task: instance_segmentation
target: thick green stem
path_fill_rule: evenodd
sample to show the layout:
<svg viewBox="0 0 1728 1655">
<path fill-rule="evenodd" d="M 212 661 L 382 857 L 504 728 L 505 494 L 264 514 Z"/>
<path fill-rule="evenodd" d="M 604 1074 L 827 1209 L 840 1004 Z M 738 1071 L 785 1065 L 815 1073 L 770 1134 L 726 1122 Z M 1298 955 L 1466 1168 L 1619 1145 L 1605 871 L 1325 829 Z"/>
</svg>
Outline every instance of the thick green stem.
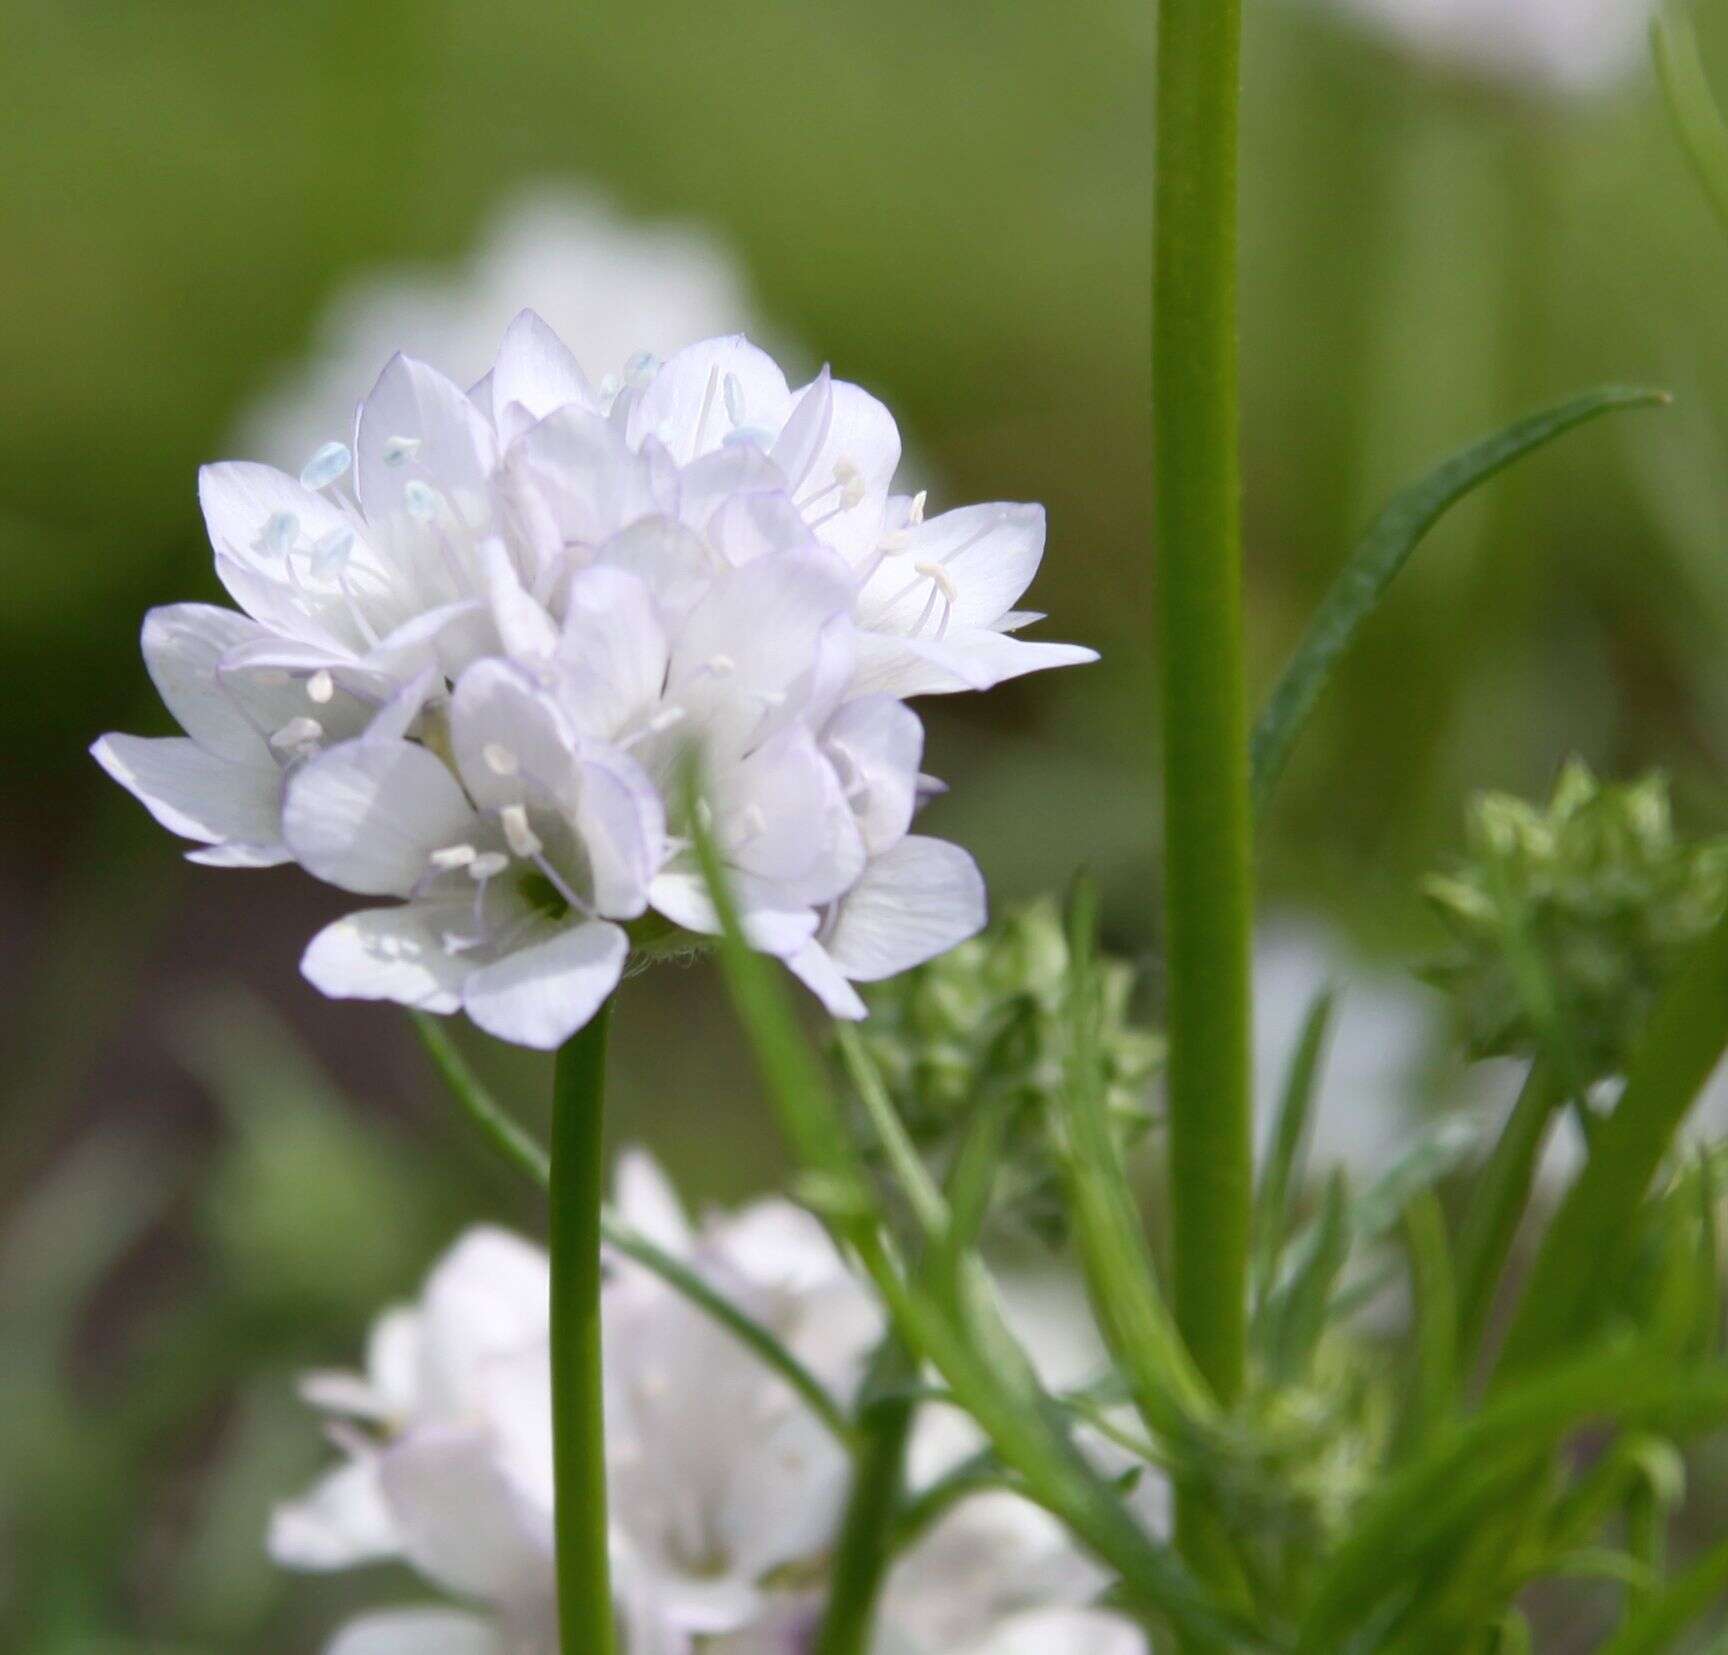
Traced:
<svg viewBox="0 0 1728 1655">
<path fill-rule="evenodd" d="M 609 1574 L 607 1494 L 602 1381 L 600 1213 L 604 1188 L 603 1089 L 610 1001 L 558 1053 L 555 1073 L 550 1192 L 551 1316 L 557 1582 L 562 1655 L 612 1655 L 616 1648 Z"/>
<path fill-rule="evenodd" d="M 1155 170 L 1153 362 L 1160 649 L 1164 700 L 1165 900 L 1170 1025 L 1169 1110 L 1175 1313 L 1198 1368 L 1226 1408 L 1239 1395 L 1244 1375 L 1252 1175 L 1249 1047 L 1251 906 L 1249 777 L 1242 638 L 1237 363 L 1237 198 L 1240 0 L 1161 0 Z M 1197 1500 L 1178 1499 L 1179 1536 L 1197 1565 L 1218 1577 L 1211 1524 Z"/>
<path fill-rule="evenodd" d="M 910 1395 L 889 1395 L 866 1406 L 859 1421 L 860 1446 L 837 1545 L 824 1618 L 815 1647 L 815 1655 L 863 1655 L 870 1648 L 877 1604 L 891 1563 L 905 1477 L 906 1453 L 916 1406 Z M 907 1390 L 917 1375 L 899 1340 L 891 1336 L 878 1352 L 865 1387 L 866 1395 L 882 1390 Z"/>
</svg>

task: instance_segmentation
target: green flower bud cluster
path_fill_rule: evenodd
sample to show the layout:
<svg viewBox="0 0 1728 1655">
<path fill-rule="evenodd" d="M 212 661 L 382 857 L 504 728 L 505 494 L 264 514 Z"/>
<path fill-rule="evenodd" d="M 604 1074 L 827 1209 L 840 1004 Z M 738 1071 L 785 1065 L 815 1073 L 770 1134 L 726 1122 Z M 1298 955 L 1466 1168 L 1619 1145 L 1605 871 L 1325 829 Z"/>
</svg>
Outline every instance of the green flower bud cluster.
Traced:
<svg viewBox="0 0 1728 1655">
<path fill-rule="evenodd" d="M 1062 1205 L 1044 1128 L 1046 1107 L 1067 1084 L 1069 949 L 1058 905 L 1044 898 L 1008 915 L 985 932 L 930 963 L 870 990 L 871 1016 L 860 1027 L 861 1037 L 913 1142 L 939 1167 L 979 1107 L 1009 1107 L 1011 1122 L 999 1193 L 1000 1204 L 1044 1235 L 1059 1234 Z M 1129 1020 L 1135 972 L 1124 960 L 1098 961 L 1101 1008 L 1099 1039 L 1110 1111 L 1128 1141 L 1146 1127 L 1152 1079 L 1163 1061 L 1163 1039 Z"/>
<path fill-rule="evenodd" d="M 1534 1055 L 1562 1041 L 1570 1079 L 1585 1086 L 1621 1073 L 1657 993 L 1678 959 L 1718 918 L 1728 897 L 1728 840 L 1686 842 L 1674 830 L 1668 784 L 1657 774 L 1631 784 L 1603 784 L 1578 760 L 1564 770 L 1545 809 L 1499 793 L 1478 799 L 1469 816 L 1466 859 L 1454 873 L 1427 881 L 1425 893 L 1452 937 L 1453 949 L 1426 974 L 1454 997 L 1472 1056 Z"/>
</svg>

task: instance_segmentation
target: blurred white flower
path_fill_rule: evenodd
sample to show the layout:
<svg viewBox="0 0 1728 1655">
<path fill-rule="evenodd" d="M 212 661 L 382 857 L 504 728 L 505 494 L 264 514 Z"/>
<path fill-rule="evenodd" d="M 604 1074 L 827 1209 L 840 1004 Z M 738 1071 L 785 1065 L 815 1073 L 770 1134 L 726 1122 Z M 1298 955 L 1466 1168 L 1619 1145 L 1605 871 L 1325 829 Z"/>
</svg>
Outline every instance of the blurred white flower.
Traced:
<svg viewBox="0 0 1728 1655">
<path fill-rule="evenodd" d="M 315 1373 L 302 1382 L 305 1398 L 326 1414 L 342 1461 L 302 1496 L 276 1508 L 268 1543 L 286 1567 L 325 1571 L 386 1560 L 403 1561 L 452 1604 L 418 1605 L 363 1614 L 340 1629 L 325 1655 L 556 1655 L 548 1270 L 539 1248 L 495 1229 L 470 1230 L 434 1267 L 418 1303 L 386 1312 L 373 1330 L 364 1373 Z M 612 1536 L 619 1614 L 633 1655 L 807 1655 L 820 1615 L 820 1571 L 835 1539 L 850 1466 L 847 1454 L 790 1388 L 729 1333 L 643 1265 L 610 1255 L 602 1298 Z M 1048 1514 L 1011 1493 L 984 1493 L 961 1502 L 897 1563 L 884 1590 L 875 1655 L 1140 1655 L 1145 1641 L 1128 1623 L 1089 1607 L 1108 1581 Z M 812 1215 L 778 1198 L 690 1220 L 666 1178 L 644 1153 L 625 1152 L 613 1182 L 619 1216 L 769 1328 L 844 1403 L 852 1400 L 883 1325 L 879 1308 Z M 1008 1295 L 1015 1326 L 1063 1385 L 1093 1377 L 1096 1353 L 1075 1284 L 1049 1277 Z M 923 1409 L 909 1474 L 922 1487 L 978 1446 L 975 1428 L 952 1408 Z"/>
<path fill-rule="evenodd" d="M 548 1269 L 540 1251 L 497 1229 L 475 1229 L 460 1239 L 434 1268 L 418 1304 L 386 1312 L 373 1331 L 365 1374 L 323 1373 L 307 1376 L 302 1394 L 332 1418 L 331 1434 L 345 1458 L 304 1496 L 275 1510 L 268 1538 L 272 1556 L 286 1567 L 327 1571 L 392 1558 L 402 1560 L 448 1594 L 484 1607 L 488 1616 L 419 1609 L 371 1616 L 347 1630 L 331 1648 L 343 1655 L 387 1655 L 426 1650 L 551 1649 L 554 1615 L 548 1414 Z"/>
<path fill-rule="evenodd" d="M 1608 86 L 1636 67 L 1644 50 L 1648 28 L 1659 0 L 1332 0 L 1348 12 L 1385 29 L 1410 50 L 1431 61 L 1478 75 L 1567 92 L 1584 92 Z"/>
<path fill-rule="evenodd" d="M 356 388 L 396 351 L 436 364 L 463 385 L 485 374 L 508 323 L 525 307 L 535 310 L 597 374 L 620 373 L 632 354 L 646 349 L 663 357 L 701 339 L 762 328 L 738 261 L 721 240 L 699 226 L 629 219 L 594 190 L 550 182 L 528 188 L 500 208 L 476 238 L 476 250 L 463 264 L 394 266 L 362 275 L 338 290 L 316 328 L 309 356 L 285 369 L 238 421 L 237 448 L 280 467 L 295 468 L 322 443 L 346 435 L 352 426 Z"/>
<path fill-rule="evenodd" d="M 541 319 L 526 311 L 508 328 L 492 370 L 468 393 L 424 362 L 394 357 L 360 410 L 353 451 L 328 443 L 296 479 L 258 464 L 207 467 L 200 488 L 220 575 L 246 615 L 195 605 L 153 612 L 143 636 L 147 664 L 185 737 L 103 737 L 95 757 L 206 861 L 252 866 L 293 859 L 343 889 L 406 903 L 350 916 L 313 941 L 304 969 L 323 991 L 467 1013 L 492 1034 L 530 1046 L 558 1046 L 615 986 L 630 944 L 622 925 L 653 909 L 676 928 L 716 930 L 682 795 L 686 758 L 701 757 L 709 828 L 754 946 L 781 957 L 841 1017 L 865 1015 L 853 983 L 888 977 L 960 942 L 984 923 L 983 881 L 965 851 L 908 831 L 932 784 L 922 774 L 923 727 L 898 696 L 986 687 L 1016 674 L 1094 659 L 1089 649 L 1021 640 L 1018 601 L 1043 555 L 1040 509 L 996 504 L 924 519 L 922 499 L 891 495 L 900 437 L 881 402 L 826 373 L 794 392 L 773 360 L 738 336 L 703 341 L 662 362 L 642 354 L 596 385 Z"/>
<path fill-rule="evenodd" d="M 817 1562 L 834 1537 L 851 1463 L 843 1448 L 793 1391 L 728 1332 L 643 1267 L 619 1259 L 605 1289 L 608 1464 L 618 1582 L 633 1655 L 684 1655 L 697 1638 L 751 1627 L 775 1610 L 768 1578 L 785 1566 Z M 843 1399 L 850 1400 L 881 1324 L 875 1307 L 814 1217 L 782 1200 L 766 1200 L 691 1226 L 668 1182 L 640 1152 L 622 1158 L 616 1182 L 619 1215 L 683 1261 L 775 1335 Z"/>
</svg>

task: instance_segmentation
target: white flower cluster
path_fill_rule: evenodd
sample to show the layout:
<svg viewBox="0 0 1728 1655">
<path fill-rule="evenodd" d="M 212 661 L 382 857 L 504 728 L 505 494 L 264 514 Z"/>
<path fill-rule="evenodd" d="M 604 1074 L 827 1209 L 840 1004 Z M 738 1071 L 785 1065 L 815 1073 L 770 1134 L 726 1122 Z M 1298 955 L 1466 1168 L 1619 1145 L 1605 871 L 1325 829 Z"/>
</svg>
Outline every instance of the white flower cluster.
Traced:
<svg viewBox="0 0 1728 1655">
<path fill-rule="evenodd" d="M 681 802 L 688 757 L 700 754 L 708 824 L 754 945 L 783 959 L 840 1017 L 864 1014 L 853 984 L 898 973 L 969 936 L 984 920 L 983 882 L 965 852 L 909 830 L 933 783 L 921 773 L 923 731 L 905 696 L 988 687 L 1015 674 L 1092 659 L 1092 651 L 1015 636 L 1035 616 L 1014 608 L 1043 555 L 1042 509 L 996 503 L 925 517 L 924 498 L 892 493 L 901 441 L 885 406 L 827 372 L 795 391 L 769 357 L 738 336 L 709 340 L 593 384 L 546 324 L 526 311 L 510 326 L 491 372 L 468 393 L 426 364 L 398 355 L 359 408 L 353 444 L 326 443 L 295 478 L 260 464 L 207 467 L 200 492 L 220 578 L 244 613 L 195 604 L 152 611 L 143 630 L 145 660 L 183 738 L 103 737 L 94 755 L 206 864 L 255 867 L 292 860 L 343 890 L 398 901 L 343 918 L 312 941 L 303 970 L 326 994 L 386 999 L 470 1019 L 502 1039 L 556 1047 L 589 1018 L 620 978 L 636 921 L 710 934 L 716 927 Z"/>
<path fill-rule="evenodd" d="M 305 1380 L 306 1398 L 327 1412 L 344 1459 L 302 1498 L 277 1509 L 269 1541 L 285 1566 L 324 1571 L 394 1558 L 467 1607 L 424 1606 L 366 1614 L 337 1633 L 326 1655 L 556 1655 L 546 1259 L 532 1245 L 486 1228 L 465 1235 L 434 1269 L 418 1305 L 388 1312 L 375 1327 L 365 1375 L 322 1373 Z M 602 1293 L 611 1520 L 618 1610 L 630 1655 L 796 1655 L 808 1649 L 821 1606 L 821 1566 L 834 1541 L 849 1468 L 845 1452 L 790 1388 L 704 1313 L 639 1266 L 614 1258 Z M 887 1583 L 875 1649 L 890 1655 L 1144 1655 L 1142 1634 L 1118 1617 L 1088 1606 L 1104 1582 L 1049 1517 L 1013 1495 L 988 1493 L 962 1502 L 900 1561 Z M 809 1214 L 775 1199 L 692 1226 L 657 1169 L 640 1154 L 625 1157 L 617 1184 L 620 1214 L 770 1328 L 839 1397 L 854 1392 L 881 1324 L 875 1307 Z M 951 1416 L 927 1409 L 928 1428 L 914 1447 L 914 1471 L 935 1475 L 956 1452 Z"/>
<path fill-rule="evenodd" d="M 1658 0 L 1334 0 L 1335 4 L 1388 31 L 1420 56 L 1473 73 L 1567 93 L 1587 92 L 1608 86 L 1637 66 Z"/>
</svg>

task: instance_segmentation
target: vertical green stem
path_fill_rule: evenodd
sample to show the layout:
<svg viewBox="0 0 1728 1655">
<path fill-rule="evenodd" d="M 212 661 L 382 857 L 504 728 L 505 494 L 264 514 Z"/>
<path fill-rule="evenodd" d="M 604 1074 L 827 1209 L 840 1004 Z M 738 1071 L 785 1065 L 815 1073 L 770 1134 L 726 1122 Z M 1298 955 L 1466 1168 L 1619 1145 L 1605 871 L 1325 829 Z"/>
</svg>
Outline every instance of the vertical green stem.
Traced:
<svg viewBox="0 0 1728 1655">
<path fill-rule="evenodd" d="M 892 1560 L 894 1527 L 903 1494 L 907 1448 L 916 1407 L 910 1396 L 889 1396 L 865 1405 L 859 1421 L 861 1442 L 836 1549 L 826 1610 L 813 1655 L 864 1655 L 870 1647 L 877 1603 Z M 916 1370 L 898 1339 L 891 1335 L 878 1351 L 865 1386 L 866 1395 L 882 1388 L 907 1388 L 916 1378 Z"/>
<path fill-rule="evenodd" d="M 1244 1376 L 1252 1172 L 1250 1076 L 1250 809 L 1243 648 L 1237 361 L 1237 204 L 1240 0 L 1160 0 L 1155 165 L 1153 364 L 1160 649 L 1164 700 L 1165 904 L 1169 983 L 1169 1124 L 1176 1317 L 1199 1368 L 1225 1407 L 1238 1396 Z M 1219 1578 L 1219 1548 L 1208 1513 L 1178 1493 L 1178 1539 L 1198 1567 Z"/>
<path fill-rule="evenodd" d="M 551 1316 L 557 1581 L 562 1655 L 613 1655 L 616 1646 L 609 1574 L 607 1495 L 602 1380 L 600 1215 L 604 1188 L 603 1089 L 610 1001 L 559 1051 L 555 1071 L 550 1186 Z"/>
</svg>

